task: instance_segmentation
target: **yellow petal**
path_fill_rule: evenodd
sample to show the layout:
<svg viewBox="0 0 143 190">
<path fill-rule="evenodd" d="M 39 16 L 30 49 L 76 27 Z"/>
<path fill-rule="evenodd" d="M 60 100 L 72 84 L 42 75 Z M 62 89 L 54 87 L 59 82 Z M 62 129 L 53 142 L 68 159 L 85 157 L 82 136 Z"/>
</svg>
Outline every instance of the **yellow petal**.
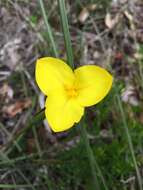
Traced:
<svg viewBox="0 0 143 190">
<path fill-rule="evenodd" d="M 75 72 L 76 82 L 76 88 L 79 89 L 78 92 L 79 93 L 77 99 L 77 100 L 81 106 L 90 106 L 96 104 L 104 98 L 108 93 L 112 85 L 113 78 L 112 77 L 106 70 L 100 67 L 93 65 L 86 65 L 88 66 L 83 66 L 78 68 L 73 72 Z"/>
<path fill-rule="evenodd" d="M 50 57 L 45 57 L 37 60 L 36 67 L 36 74 L 35 72 L 36 77 L 36 81 L 39 87 L 43 93 L 47 95 L 57 88 L 60 88 L 64 86 L 62 85 L 70 85 L 73 83 L 74 79 L 74 75 L 72 69 L 63 61 L 59 59 Z"/>
<path fill-rule="evenodd" d="M 64 91 L 63 91 L 59 89 L 48 97 L 47 98 L 46 103 L 46 107 L 45 114 L 50 126 L 54 132 L 59 132 L 64 131 L 72 127 L 74 124 L 75 123 L 79 122 L 84 112 L 84 108 L 77 104 L 76 100 L 71 98 L 72 99 L 67 98 L 67 96 Z"/>
</svg>

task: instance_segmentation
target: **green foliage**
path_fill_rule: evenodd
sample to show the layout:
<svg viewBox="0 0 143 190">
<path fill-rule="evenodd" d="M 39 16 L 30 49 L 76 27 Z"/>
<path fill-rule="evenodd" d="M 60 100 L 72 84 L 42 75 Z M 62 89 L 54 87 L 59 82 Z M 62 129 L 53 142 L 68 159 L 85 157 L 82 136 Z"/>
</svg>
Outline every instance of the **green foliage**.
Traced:
<svg viewBox="0 0 143 190">
<path fill-rule="evenodd" d="M 38 21 L 38 19 L 36 15 L 31 15 L 30 17 L 30 21 L 34 24 L 36 25 Z"/>
</svg>

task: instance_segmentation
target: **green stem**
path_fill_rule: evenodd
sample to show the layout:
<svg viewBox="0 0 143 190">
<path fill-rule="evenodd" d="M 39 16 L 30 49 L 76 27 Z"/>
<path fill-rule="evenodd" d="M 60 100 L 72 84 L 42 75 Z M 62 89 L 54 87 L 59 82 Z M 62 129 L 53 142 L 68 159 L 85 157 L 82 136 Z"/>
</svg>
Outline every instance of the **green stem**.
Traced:
<svg viewBox="0 0 143 190">
<path fill-rule="evenodd" d="M 0 189 L 15 189 L 20 188 L 18 189 L 22 188 L 20 189 L 25 188 L 32 188 L 33 186 L 36 187 L 43 187 L 41 186 L 45 185 L 45 183 L 43 184 L 38 185 L 40 184 L 31 184 L 33 185 L 25 184 L 0 184 Z"/>
<path fill-rule="evenodd" d="M 70 35 L 68 21 L 66 13 L 65 2 L 65 0 L 58 0 L 59 7 L 61 20 L 62 27 L 63 31 L 65 44 L 66 48 L 67 56 L 68 64 L 73 68 L 74 68 L 74 64 L 73 61 L 74 63 L 73 59 L 74 61 L 73 56 L 72 47 Z"/>
<path fill-rule="evenodd" d="M 12 136 L 10 132 L 9 134 L 9 132 L 4 125 L 0 122 L 0 129 L 2 129 L 9 138 L 11 142 Z M 13 141 L 13 142 L 15 146 L 19 152 L 22 152 L 22 150 L 19 144 L 15 141 Z"/>
<path fill-rule="evenodd" d="M 47 35 L 50 43 L 52 47 L 52 52 L 55 57 L 58 57 L 58 54 L 56 46 L 52 32 L 51 28 L 48 21 L 48 17 L 47 17 L 44 5 L 43 0 L 38 0 L 41 8 L 42 13 L 44 20 L 47 30 Z"/>
<path fill-rule="evenodd" d="M 91 149 L 88 137 L 87 135 L 86 126 L 85 122 L 81 122 L 81 133 L 86 149 L 89 162 L 93 178 L 93 180 L 94 186 L 96 190 L 100 190 L 98 179 L 95 171 L 95 160 L 92 149 Z"/>
<path fill-rule="evenodd" d="M 139 169 L 137 163 L 135 156 L 134 150 L 131 137 L 129 131 L 125 115 L 123 108 L 122 103 L 119 96 L 117 94 L 117 100 L 118 104 L 121 114 L 121 115 L 123 119 L 123 125 L 128 141 L 128 143 L 131 154 L 135 168 L 138 182 L 139 186 L 139 189 L 142 190 L 143 190 L 142 183 L 142 181 Z"/>
<path fill-rule="evenodd" d="M 60 12 L 61 20 L 63 31 L 65 43 L 67 56 L 67 61 L 70 66 L 74 69 L 74 63 L 71 40 L 69 29 L 67 16 L 66 11 L 65 4 L 65 0 L 58 0 L 59 8 Z M 96 161 L 95 163 L 95 159 L 91 148 L 90 145 L 87 135 L 86 128 L 85 129 L 85 124 L 84 121 L 82 126 L 81 127 L 81 132 L 83 139 L 87 152 L 88 157 L 91 169 L 92 174 L 93 176 L 93 180 L 94 186 L 96 190 L 100 190 L 97 175 L 96 177 L 95 167 L 99 169 L 99 168 Z M 104 189 L 107 190 L 107 188 Z M 101 172 L 100 173 L 101 175 Z"/>
</svg>

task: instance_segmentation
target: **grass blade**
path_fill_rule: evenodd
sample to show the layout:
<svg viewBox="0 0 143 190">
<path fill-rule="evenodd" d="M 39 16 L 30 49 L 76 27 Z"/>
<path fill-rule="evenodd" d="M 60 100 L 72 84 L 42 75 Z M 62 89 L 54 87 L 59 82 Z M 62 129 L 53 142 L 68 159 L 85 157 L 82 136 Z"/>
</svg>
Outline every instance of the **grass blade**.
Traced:
<svg viewBox="0 0 143 190">
<path fill-rule="evenodd" d="M 51 28 L 48 21 L 48 17 L 47 17 L 44 5 L 43 0 L 38 0 L 41 8 L 41 10 L 44 20 L 47 30 L 47 35 L 50 43 L 52 47 L 52 52 L 53 56 L 58 57 L 58 54 L 56 46 L 53 35 Z"/>
<path fill-rule="evenodd" d="M 91 170 L 92 173 L 94 186 L 96 190 L 100 190 L 100 188 L 96 172 L 95 171 L 95 162 L 94 162 L 95 160 L 92 149 L 91 149 L 88 137 L 87 136 L 86 125 L 84 121 L 82 122 L 81 123 L 81 133 L 83 140 L 85 144 L 86 149 L 88 157 Z"/>
<path fill-rule="evenodd" d="M 143 190 L 142 183 L 142 181 L 139 169 L 137 163 L 135 156 L 134 150 L 131 137 L 129 131 L 125 115 L 123 108 L 122 103 L 119 96 L 117 94 L 117 100 L 118 104 L 121 114 L 123 122 L 123 126 L 127 137 L 129 147 L 133 161 L 135 168 L 138 182 L 139 188 L 141 190 Z"/>
<path fill-rule="evenodd" d="M 66 13 L 65 2 L 64 0 L 58 0 L 59 7 L 61 20 L 62 27 L 64 36 L 65 43 L 67 55 L 67 60 L 69 65 L 73 68 L 74 68 L 74 65 L 73 60 L 74 62 L 72 48 L 71 40 L 70 36 L 69 29 L 68 21 Z"/>
</svg>

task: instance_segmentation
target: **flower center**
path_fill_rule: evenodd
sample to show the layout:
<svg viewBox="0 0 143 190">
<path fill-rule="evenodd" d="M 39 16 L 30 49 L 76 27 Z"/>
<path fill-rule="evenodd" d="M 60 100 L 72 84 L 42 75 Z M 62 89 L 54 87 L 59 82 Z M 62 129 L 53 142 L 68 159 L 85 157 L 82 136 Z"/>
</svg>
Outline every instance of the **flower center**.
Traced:
<svg viewBox="0 0 143 190">
<path fill-rule="evenodd" d="M 78 92 L 76 88 L 74 87 L 65 87 L 65 89 L 66 93 L 69 98 L 73 98 L 77 96 L 78 94 Z"/>
</svg>

